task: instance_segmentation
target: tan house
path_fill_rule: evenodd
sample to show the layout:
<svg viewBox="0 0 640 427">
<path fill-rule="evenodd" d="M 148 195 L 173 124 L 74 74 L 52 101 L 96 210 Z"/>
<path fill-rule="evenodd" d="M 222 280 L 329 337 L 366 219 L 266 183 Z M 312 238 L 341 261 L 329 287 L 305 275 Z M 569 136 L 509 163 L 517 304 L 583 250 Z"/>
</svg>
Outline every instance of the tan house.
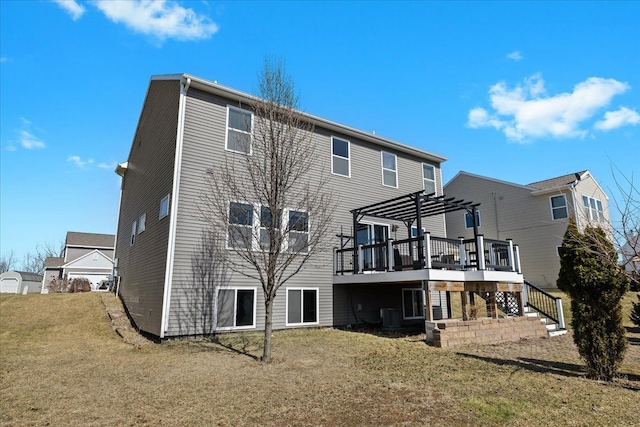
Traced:
<svg viewBox="0 0 640 427">
<path fill-rule="evenodd" d="M 525 280 L 539 287 L 555 287 L 560 265 L 558 252 L 569 218 L 574 218 L 580 230 L 589 224 L 610 227 L 608 197 L 588 170 L 523 185 L 499 180 L 462 171 L 444 186 L 444 194 L 461 198 L 469 198 L 481 205 L 477 207 L 476 220 L 479 233 L 501 239 L 511 239 L 526 250 L 526 255 L 521 260 L 521 267 Z M 468 237 L 473 235 L 473 219 L 469 212 L 452 212 L 446 214 L 446 228 L 448 237 Z"/>
</svg>

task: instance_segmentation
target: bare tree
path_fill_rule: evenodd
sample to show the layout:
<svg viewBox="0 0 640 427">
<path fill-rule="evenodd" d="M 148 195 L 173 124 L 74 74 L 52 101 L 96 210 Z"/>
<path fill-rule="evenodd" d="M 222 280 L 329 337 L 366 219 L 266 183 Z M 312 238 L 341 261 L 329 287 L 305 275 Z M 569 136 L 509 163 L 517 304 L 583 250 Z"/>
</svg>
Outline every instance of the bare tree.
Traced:
<svg viewBox="0 0 640 427">
<path fill-rule="evenodd" d="M 44 272 L 46 258 L 51 257 L 62 257 L 64 250 L 64 242 L 47 242 L 43 244 L 38 244 L 34 252 L 29 252 L 25 254 L 22 263 L 22 270 L 28 272 L 36 273 L 40 274 Z"/>
<path fill-rule="evenodd" d="M 227 153 L 224 163 L 207 171 L 207 192 L 203 195 L 200 211 L 212 229 L 227 229 L 226 256 L 229 270 L 261 282 L 265 307 L 263 362 L 270 362 L 273 313 L 273 305 L 278 289 L 299 272 L 315 256 L 330 247 L 326 234 L 334 207 L 327 176 L 316 164 L 315 150 L 313 138 L 314 126 L 298 109 L 298 99 L 291 77 L 287 75 L 283 61 L 266 59 L 258 81 L 258 98 L 253 98 L 247 106 L 255 115 L 252 123 L 251 115 L 238 111 L 234 120 L 244 130 L 230 134 L 231 141 L 240 153 Z"/>
<path fill-rule="evenodd" d="M 0 259 L 0 274 L 14 269 L 16 264 L 15 256 L 13 251 L 14 250 L 10 251 L 8 255 L 3 255 Z"/>
<path fill-rule="evenodd" d="M 616 187 L 621 196 L 614 199 L 613 203 L 620 215 L 620 222 L 617 224 L 612 224 L 614 232 L 614 236 L 620 249 L 619 251 L 622 255 L 622 261 L 625 272 L 632 279 L 632 284 L 636 287 L 640 286 L 640 190 L 634 183 L 633 173 L 628 177 L 613 165 L 613 174 Z"/>
</svg>

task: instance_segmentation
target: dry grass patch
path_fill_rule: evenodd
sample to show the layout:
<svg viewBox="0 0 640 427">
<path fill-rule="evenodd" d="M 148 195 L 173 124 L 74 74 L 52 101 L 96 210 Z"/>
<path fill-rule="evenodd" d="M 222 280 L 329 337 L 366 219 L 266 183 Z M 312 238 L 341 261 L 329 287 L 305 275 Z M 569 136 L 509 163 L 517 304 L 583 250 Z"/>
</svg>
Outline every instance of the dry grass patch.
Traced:
<svg viewBox="0 0 640 427">
<path fill-rule="evenodd" d="M 227 334 L 212 340 L 171 341 L 160 345 L 130 345 L 114 332 L 101 299 L 112 295 L 86 294 L 0 296 L 0 425 L 326 425 L 532 425 L 640 425 L 640 417 L 635 409 L 640 381 L 634 378 L 614 386 L 583 379 L 580 364 L 570 337 L 529 341 L 502 346 L 468 348 L 453 352 L 424 345 L 421 335 L 391 338 L 362 333 L 329 329 L 284 330 L 274 333 L 274 362 L 266 366 L 254 359 L 262 353 L 260 333 Z"/>
</svg>

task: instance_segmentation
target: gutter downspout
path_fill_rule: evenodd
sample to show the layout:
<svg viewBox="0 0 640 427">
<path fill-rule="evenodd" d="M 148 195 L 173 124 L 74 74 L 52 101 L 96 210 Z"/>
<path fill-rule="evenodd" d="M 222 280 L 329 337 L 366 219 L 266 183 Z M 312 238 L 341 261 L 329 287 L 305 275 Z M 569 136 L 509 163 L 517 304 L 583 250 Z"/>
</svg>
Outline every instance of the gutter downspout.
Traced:
<svg viewBox="0 0 640 427">
<path fill-rule="evenodd" d="M 167 253 L 167 259 L 161 320 L 160 339 L 164 338 L 169 326 L 169 320 L 171 296 L 171 291 L 175 253 L 175 247 L 177 224 L 177 215 L 178 209 L 180 176 L 182 160 L 183 139 L 186 104 L 186 96 L 191 82 L 190 78 L 183 77 L 180 82 L 180 92 L 176 144 L 173 184 L 172 193 L 170 197 L 170 218 L 169 235 Z"/>
</svg>

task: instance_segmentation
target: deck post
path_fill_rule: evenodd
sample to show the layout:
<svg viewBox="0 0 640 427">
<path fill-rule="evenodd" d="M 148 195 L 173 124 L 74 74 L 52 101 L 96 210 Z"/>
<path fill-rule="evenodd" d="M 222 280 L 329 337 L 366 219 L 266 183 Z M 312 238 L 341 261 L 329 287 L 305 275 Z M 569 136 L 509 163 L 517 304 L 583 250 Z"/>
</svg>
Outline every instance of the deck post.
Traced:
<svg viewBox="0 0 640 427">
<path fill-rule="evenodd" d="M 558 316 L 558 321 L 559 321 L 558 325 L 560 329 L 566 329 L 563 312 L 562 302 L 561 298 L 557 298 L 556 300 L 556 304 Z"/>
<path fill-rule="evenodd" d="M 521 269 L 520 258 L 519 247 L 516 243 L 513 247 L 514 249 L 514 255 L 516 271 L 517 273 L 521 274 Z"/>
<path fill-rule="evenodd" d="M 395 269 L 395 260 L 394 256 L 393 239 L 388 239 L 387 242 L 387 271 L 391 272 L 396 270 Z"/>
<path fill-rule="evenodd" d="M 465 268 L 466 264 L 467 266 L 466 251 L 463 237 L 459 237 L 459 242 L 460 240 L 459 247 L 459 252 L 460 262 L 461 268 Z"/>
<path fill-rule="evenodd" d="M 426 232 L 424 236 L 424 249 L 425 265 L 426 269 L 431 269 L 432 267 L 431 253 L 430 238 L 430 232 Z"/>
<path fill-rule="evenodd" d="M 478 234 L 476 238 L 476 258 L 478 270 L 486 270 L 486 263 L 484 251 L 484 237 L 482 234 Z"/>
<path fill-rule="evenodd" d="M 423 281 L 423 289 L 425 296 L 425 317 L 428 322 L 433 322 L 433 307 L 432 309 L 433 301 L 430 289 L 429 291 L 428 281 Z"/>
<path fill-rule="evenodd" d="M 339 265 L 338 261 L 338 257 L 337 248 L 335 247 L 333 248 L 334 260 L 334 275 L 337 275 L 338 273 L 338 265 Z"/>
<path fill-rule="evenodd" d="M 468 308 L 469 303 L 468 296 L 468 291 L 464 291 L 459 294 L 461 294 L 462 314 L 462 320 L 464 321 L 469 320 L 468 317 L 468 312 L 469 306 Z"/>
<path fill-rule="evenodd" d="M 508 261 L 511 271 L 516 271 L 514 260 L 514 248 L 512 239 L 508 238 L 507 241 L 509 243 L 508 256 Z"/>
<path fill-rule="evenodd" d="M 358 273 L 362 273 L 364 269 L 364 264 L 363 249 L 362 245 L 358 245 L 357 255 L 358 265 Z"/>
</svg>

